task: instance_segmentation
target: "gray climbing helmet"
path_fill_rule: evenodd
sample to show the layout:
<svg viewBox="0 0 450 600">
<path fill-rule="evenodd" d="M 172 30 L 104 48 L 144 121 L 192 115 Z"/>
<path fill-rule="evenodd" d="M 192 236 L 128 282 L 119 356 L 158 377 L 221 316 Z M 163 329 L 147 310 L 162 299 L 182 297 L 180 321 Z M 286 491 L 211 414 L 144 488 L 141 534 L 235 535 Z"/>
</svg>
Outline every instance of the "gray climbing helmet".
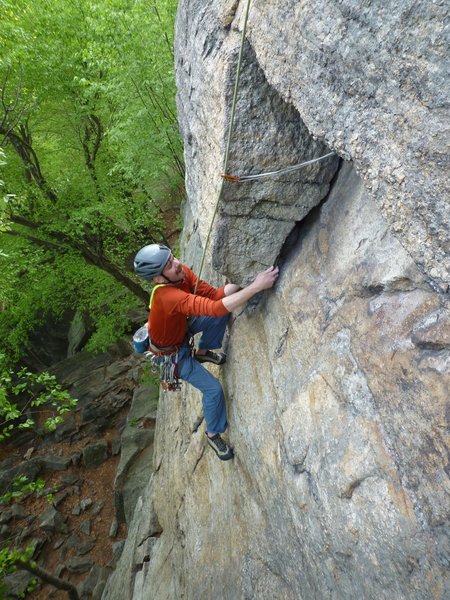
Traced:
<svg viewBox="0 0 450 600">
<path fill-rule="evenodd" d="M 167 263 L 171 255 L 171 251 L 167 246 L 158 244 L 151 244 L 142 248 L 136 255 L 134 261 L 134 269 L 137 274 L 145 280 L 149 280 L 161 274 Z"/>
</svg>

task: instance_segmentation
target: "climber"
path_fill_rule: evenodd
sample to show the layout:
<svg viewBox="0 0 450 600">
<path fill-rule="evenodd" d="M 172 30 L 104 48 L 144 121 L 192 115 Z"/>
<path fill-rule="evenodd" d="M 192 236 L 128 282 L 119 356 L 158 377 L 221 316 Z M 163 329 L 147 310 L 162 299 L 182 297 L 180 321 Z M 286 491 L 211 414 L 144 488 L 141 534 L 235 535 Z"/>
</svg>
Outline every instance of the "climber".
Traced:
<svg viewBox="0 0 450 600">
<path fill-rule="evenodd" d="M 203 394 L 202 402 L 206 428 L 206 440 L 221 460 L 233 459 L 233 450 L 220 436 L 228 428 L 224 395 L 220 382 L 201 364 L 209 362 L 220 365 L 226 361 L 225 353 L 212 351 L 221 348 L 223 338 L 230 314 L 259 292 L 271 288 L 277 280 L 279 272 L 278 267 L 272 267 L 258 274 L 252 283 L 241 289 L 238 285 L 230 283 L 216 289 L 200 279 L 194 295 L 197 278 L 193 271 L 178 261 L 166 245 L 152 244 L 142 248 L 135 257 L 134 266 L 136 273 L 145 280 L 164 285 L 155 290 L 148 324 L 149 328 L 150 350 L 157 356 L 162 357 L 170 355 L 176 364 L 178 376 L 200 390 Z M 202 333 L 197 350 L 192 354 L 190 348 L 190 338 L 197 333 Z"/>
</svg>

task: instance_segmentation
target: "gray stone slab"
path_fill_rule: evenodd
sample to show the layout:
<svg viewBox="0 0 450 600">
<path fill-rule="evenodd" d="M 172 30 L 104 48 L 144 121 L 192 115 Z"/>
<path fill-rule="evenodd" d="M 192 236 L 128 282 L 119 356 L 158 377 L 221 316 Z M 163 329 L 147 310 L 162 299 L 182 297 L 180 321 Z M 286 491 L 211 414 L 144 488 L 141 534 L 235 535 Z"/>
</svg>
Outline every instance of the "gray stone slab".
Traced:
<svg viewBox="0 0 450 600">
<path fill-rule="evenodd" d="M 98 466 L 107 460 L 108 456 L 108 444 L 106 440 L 101 440 L 95 443 L 90 444 L 83 449 L 83 460 L 85 467 L 89 469 L 94 468 Z"/>
</svg>

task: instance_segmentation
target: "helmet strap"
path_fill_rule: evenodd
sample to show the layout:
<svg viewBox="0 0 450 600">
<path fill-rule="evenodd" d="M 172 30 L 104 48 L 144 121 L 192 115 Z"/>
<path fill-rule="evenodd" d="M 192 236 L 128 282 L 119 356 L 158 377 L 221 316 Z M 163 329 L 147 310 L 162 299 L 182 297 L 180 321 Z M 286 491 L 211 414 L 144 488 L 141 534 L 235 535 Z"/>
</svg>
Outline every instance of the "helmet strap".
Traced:
<svg viewBox="0 0 450 600">
<path fill-rule="evenodd" d="M 183 280 L 184 282 L 184 278 L 180 279 L 176 281 L 172 281 L 166 277 L 166 276 L 161 273 L 160 276 L 161 277 L 165 279 L 168 284 L 177 284 L 182 282 Z"/>
</svg>

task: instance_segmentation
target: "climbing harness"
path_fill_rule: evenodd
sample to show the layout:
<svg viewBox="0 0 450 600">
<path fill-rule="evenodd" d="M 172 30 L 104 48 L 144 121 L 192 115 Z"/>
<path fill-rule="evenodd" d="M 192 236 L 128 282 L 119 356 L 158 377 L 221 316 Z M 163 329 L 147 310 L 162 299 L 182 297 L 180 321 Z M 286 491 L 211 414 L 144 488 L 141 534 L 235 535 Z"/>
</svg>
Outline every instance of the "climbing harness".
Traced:
<svg viewBox="0 0 450 600">
<path fill-rule="evenodd" d="M 146 324 L 138 329 L 133 336 L 133 345 L 136 352 L 143 353 L 146 358 L 150 360 L 151 364 L 152 372 L 158 373 L 161 386 L 165 391 L 176 391 L 181 389 L 181 381 L 178 375 L 177 367 L 178 365 L 178 355 L 179 347 L 175 346 L 159 347 L 155 345 L 149 337 L 148 328 L 148 324 Z M 149 310 L 151 310 L 154 294 L 158 288 L 163 287 L 168 284 L 158 284 L 153 287 L 150 298 L 149 306 Z"/>
<path fill-rule="evenodd" d="M 157 347 L 149 338 L 149 351 L 145 355 L 151 360 L 153 373 L 159 372 L 159 378 L 161 386 L 165 391 L 177 391 L 181 389 L 181 380 L 178 373 L 178 357 L 179 347 L 175 346 L 163 347 Z M 194 337 L 190 334 L 188 344 L 189 349 L 187 354 L 194 355 Z M 189 319 L 187 319 L 187 331 L 189 334 Z"/>
<path fill-rule="evenodd" d="M 211 235 L 213 226 L 217 213 L 225 181 L 230 181 L 236 183 L 247 181 L 256 180 L 266 177 L 280 175 L 294 171 L 330 157 L 336 153 L 331 152 L 323 156 L 275 171 L 251 175 L 236 176 L 227 173 L 231 143 L 234 127 L 234 122 L 242 63 L 245 38 L 251 0 L 248 0 L 246 6 L 239 53 L 233 96 L 228 134 L 220 185 L 215 206 L 205 242 L 202 256 L 195 286 L 193 294 L 196 294 L 198 285 L 200 280 Z"/>
</svg>

